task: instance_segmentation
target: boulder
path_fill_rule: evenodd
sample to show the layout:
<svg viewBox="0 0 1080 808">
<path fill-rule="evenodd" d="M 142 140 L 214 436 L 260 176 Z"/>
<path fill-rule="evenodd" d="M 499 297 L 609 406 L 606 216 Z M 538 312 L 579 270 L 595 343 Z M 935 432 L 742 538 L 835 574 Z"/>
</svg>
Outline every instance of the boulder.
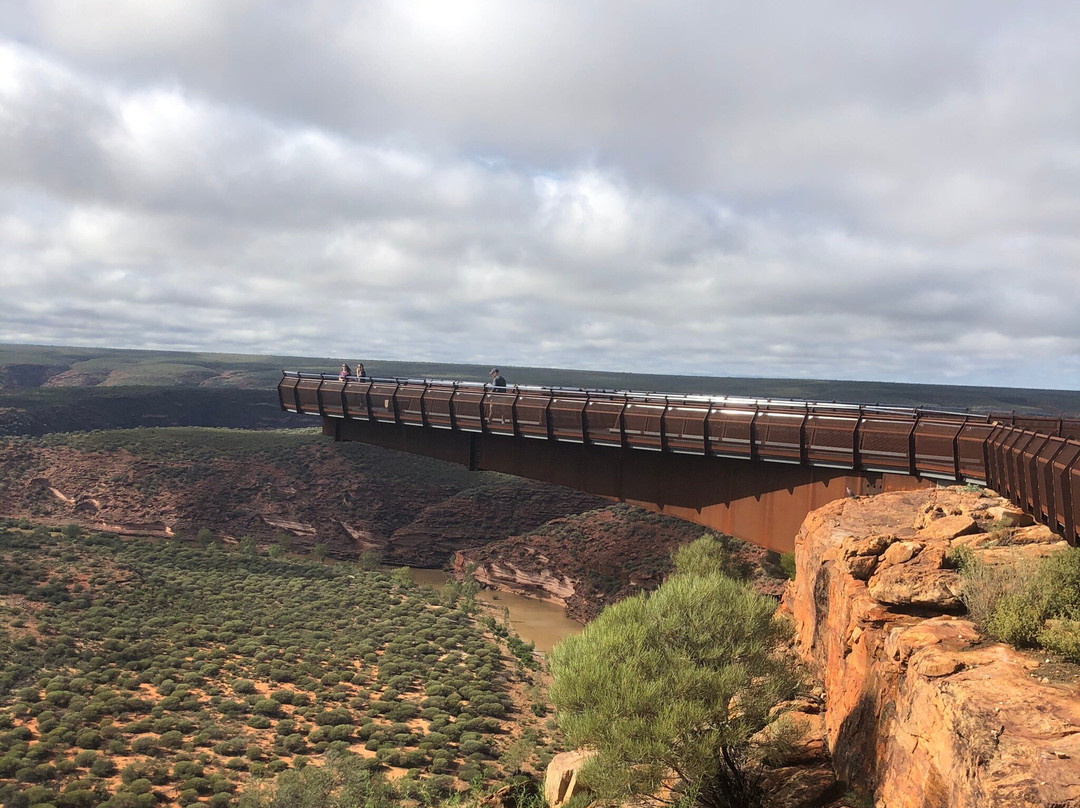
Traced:
<svg viewBox="0 0 1080 808">
<path fill-rule="evenodd" d="M 591 750 L 579 749 L 554 755 L 545 772 L 544 789 L 545 801 L 550 808 L 559 808 L 565 804 L 577 793 L 583 793 L 578 783 L 578 773 L 582 765 L 596 753 Z"/>
<path fill-rule="evenodd" d="M 918 537 L 921 541 L 929 543 L 933 541 L 948 540 L 967 534 L 983 532 L 973 517 L 961 514 L 942 517 L 929 522 L 918 531 Z"/>
<path fill-rule="evenodd" d="M 907 562 L 921 551 L 924 546 L 921 542 L 911 541 L 903 541 L 891 545 L 884 553 L 881 560 L 886 564 L 901 564 Z"/>
<path fill-rule="evenodd" d="M 865 581 L 871 577 L 876 569 L 878 564 L 878 556 L 870 555 L 860 555 L 849 559 L 848 566 L 852 577 L 858 580 Z"/>
<path fill-rule="evenodd" d="M 896 537 L 888 534 L 878 534 L 859 541 L 853 541 L 846 549 L 846 553 L 851 556 L 861 557 L 868 556 L 880 556 L 896 539 Z"/>
<path fill-rule="evenodd" d="M 880 567 L 868 582 L 868 590 L 871 597 L 880 603 L 889 605 L 952 612 L 962 610 L 963 606 L 960 596 L 960 582 L 958 573 L 954 570 L 941 568 L 945 553 L 944 546 L 938 545 L 924 550 L 915 558 L 907 562 Z"/>
<path fill-rule="evenodd" d="M 1036 524 L 1032 516 L 1010 505 L 989 506 L 985 511 L 986 515 L 993 523 L 992 527 L 1001 528 L 1026 527 Z"/>
</svg>

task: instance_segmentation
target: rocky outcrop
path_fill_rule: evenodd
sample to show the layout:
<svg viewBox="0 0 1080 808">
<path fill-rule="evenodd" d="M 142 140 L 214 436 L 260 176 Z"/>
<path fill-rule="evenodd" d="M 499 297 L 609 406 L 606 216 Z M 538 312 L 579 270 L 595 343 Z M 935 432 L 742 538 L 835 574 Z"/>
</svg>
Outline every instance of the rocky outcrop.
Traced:
<svg viewBox="0 0 1080 808">
<path fill-rule="evenodd" d="M 658 585 L 671 568 L 671 554 L 677 547 L 701 537 L 705 530 L 702 526 L 625 505 L 612 505 L 599 509 L 557 519 L 528 532 L 462 552 L 455 558 L 455 570 L 474 565 L 477 581 L 494 588 L 520 592 L 565 605 L 567 616 L 584 623 L 596 617 L 606 605 Z M 776 561 L 763 549 L 726 537 L 732 573 L 750 578 L 759 590 L 780 596 L 785 579 Z"/>
<path fill-rule="evenodd" d="M 482 547 L 495 541 L 533 530 L 550 521 L 572 513 L 592 510 L 605 503 L 598 497 L 564 488 L 530 483 L 508 478 L 500 478 L 500 484 L 479 486 L 456 494 L 426 507 L 408 524 L 394 531 L 385 544 L 384 552 L 389 562 L 404 561 L 415 566 L 439 567 L 445 565 L 456 550 Z"/>
<path fill-rule="evenodd" d="M 960 616 L 959 579 L 947 562 L 950 549 L 963 544 L 989 563 L 1015 563 L 1016 554 L 1043 555 L 1065 545 L 1046 528 L 1031 525 L 1004 500 L 977 490 L 954 488 L 889 494 L 834 502 L 809 515 L 796 540 L 797 576 L 783 602 L 795 619 L 799 650 L 825 681 L 825 731 L 839 777 L 874 791 L 878 808 L 985 808 L 989 806 L 1080 806 L 1080 689 L 1075 681 L 1051 681 L 1042 671 L 1043 663 L 1032 655 L 986 641 L 971 622 Z"/>
<path fill-rule="evenodd" d="M 527 569 L 520 568 L 511 563 L 490 562 L 479 566 L 473 566 L 472 575 L 482 585 L 491 589 L 522 594 L 539 599 L 559 604 L 565 608 L 576 593 L 574 581 L 567 576 L 556 573 L 548 563 L 544 566 L 533 566 Z M 455 553 L 452 565 L 453 572 L 460 577 L 471 564 L 466 553 L 460 551 Z M 540 558 L 542 564 L 547 560 Z"/>
</svg>

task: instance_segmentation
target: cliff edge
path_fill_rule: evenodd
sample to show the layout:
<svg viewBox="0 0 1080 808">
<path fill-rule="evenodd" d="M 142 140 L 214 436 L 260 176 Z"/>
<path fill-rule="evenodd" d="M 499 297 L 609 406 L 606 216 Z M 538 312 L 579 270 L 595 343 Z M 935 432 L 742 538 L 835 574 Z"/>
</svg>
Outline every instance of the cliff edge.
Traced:
<svg viewBox="0 0 1080 808">
<path fill-rule="evenodd" d="M 809 515 L 796 539 L 797 576 L 784 595 L 784 606 L 795 618 L 799 652 L 823 678 L 826 695 L 825 723 L 828 743 L 839 777 L 873 791 L 878 808 L 988 808 L 992 806 L 1080 807 L 1080 684 L 1074 668 L 1055 666 L 1048 658 L 987 641 L 963 614 L 958 573 L 948 567 L 949 550 L 963 544 L 988 563 L 1017 563 L 1020 558 L 1045 555 L 1065 546 L 1061 539 L 1014 509 L 1008 502 L 983 490 L 956 487 L 846 499 L 832 503 Z"/>
</svg>

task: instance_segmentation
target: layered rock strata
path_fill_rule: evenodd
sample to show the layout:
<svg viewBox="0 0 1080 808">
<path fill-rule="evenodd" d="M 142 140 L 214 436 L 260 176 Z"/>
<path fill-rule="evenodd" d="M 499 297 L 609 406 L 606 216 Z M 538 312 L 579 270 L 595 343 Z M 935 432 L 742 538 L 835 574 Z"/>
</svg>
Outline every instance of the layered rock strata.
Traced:
<svg viewBox="0 0 1080 808">
<path fill-rule="evenodd" d="M 996 496 L 966 487 L 888 494 L 834 502 L 809 515 L 796 540 L 797 575 L 783 602 L 795 618 L 799 651 L 824 678 L 826 736 L 839 777 L 873 791 L 878 808 L 987 808 L 993 806 L 1080 806 L 1080 685 L 1073 674 L 1052 678 L 1048 660 L 987 641 L 963 614 L 958 573 L 948 566 L 949 551 L 962 544 L 989 563 L 1015 563 L 1062 549 L 1065 543 Z"/>
</svg>

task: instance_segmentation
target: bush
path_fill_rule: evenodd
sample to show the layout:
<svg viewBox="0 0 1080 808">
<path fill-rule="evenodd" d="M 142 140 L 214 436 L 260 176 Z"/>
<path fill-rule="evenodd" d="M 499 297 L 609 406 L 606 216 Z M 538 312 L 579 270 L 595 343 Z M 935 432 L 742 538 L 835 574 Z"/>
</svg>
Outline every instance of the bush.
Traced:
<svg viewBox="0 0 1080 808">
<path fill-rule="evenodd" d="M 996 640 L 1022 647 L 1042 647 L 1059 653 L 1071 660 L 1080 661 L 1080 548 L 1070 548 L 1035 562 L 988 566 L 969 551 L 953 557 L 959 567 L 962 581 L 962 597 L 973 620 L 980 625 Z"/>
<path fill-rule="evenodd" d="M 779 560 L 779 565 L 782 571 L 788 579 L 793 580 L 796 578 L 796 566 L 795 555 L 793 551 L 789 551 L 780 555 Z"/>
<path fill-rule="evenodd" d="M 87 750 L 77 753 L 73 759 L 73 762 L 78 766 L 84 768 L 91 766 L 98 756 L 95 752 Z"/>
<path fill-rule="evenodd" d="M 134 754 L 147 755 L 154 755 L 157 749 L 155 739 L 149 736 L 142 736 L 134 739 L 131 743 L 131 749 Z"/>
<path fill-rule="evenodd" d="M 258 715 L 269 717 L 276 717 L 281 715 L 281 705 L 278 701 L 268 698 L 264 698 L 256 701 L 251 710 Z"/>
<path fill-rule="evenodd" d="M 107 777 L 113 775 L 117 770 L 116 764 L 111 759 L 100 757 L 92 763 L 89 769 L 90 773 L 98 777 Z"/>
<path fill-rule="evenodd" d="M 553 678 L 550 696 L 558 711 L 559 723 L 571 744 L 596 747 L 598 754 L 582 771 L 583 779 L 603 796 L 651 795 L 659 789 L 671 771 L 678 771 L 687 787 L 687 796 L 698 805 L 752 804 L 756 788 L 743 774 L 750 736 L 769 723 L 771 707 L 793 694 L 797 685 L 789 661 L 777 655 L 777 645 L 790 629 L 774 618 L 775 602 L 718 573 L 712 543 L 699 548 L 696 541 L 682 557 L 691 571 L 674 575 L 652 594 L 634 596 L 609 607 L 578 636 L 566 638 L 551 652 L 550 665 Z"/>
<path fill-rule="evenodd" d="M 1039 632 L 1038 639 L 1040 645 L 1073 661 L 1080 661 L 1080 621 L 1068 619 L 1052 619 L 1047 621 L 1044 628 Z"/>
</svg>

